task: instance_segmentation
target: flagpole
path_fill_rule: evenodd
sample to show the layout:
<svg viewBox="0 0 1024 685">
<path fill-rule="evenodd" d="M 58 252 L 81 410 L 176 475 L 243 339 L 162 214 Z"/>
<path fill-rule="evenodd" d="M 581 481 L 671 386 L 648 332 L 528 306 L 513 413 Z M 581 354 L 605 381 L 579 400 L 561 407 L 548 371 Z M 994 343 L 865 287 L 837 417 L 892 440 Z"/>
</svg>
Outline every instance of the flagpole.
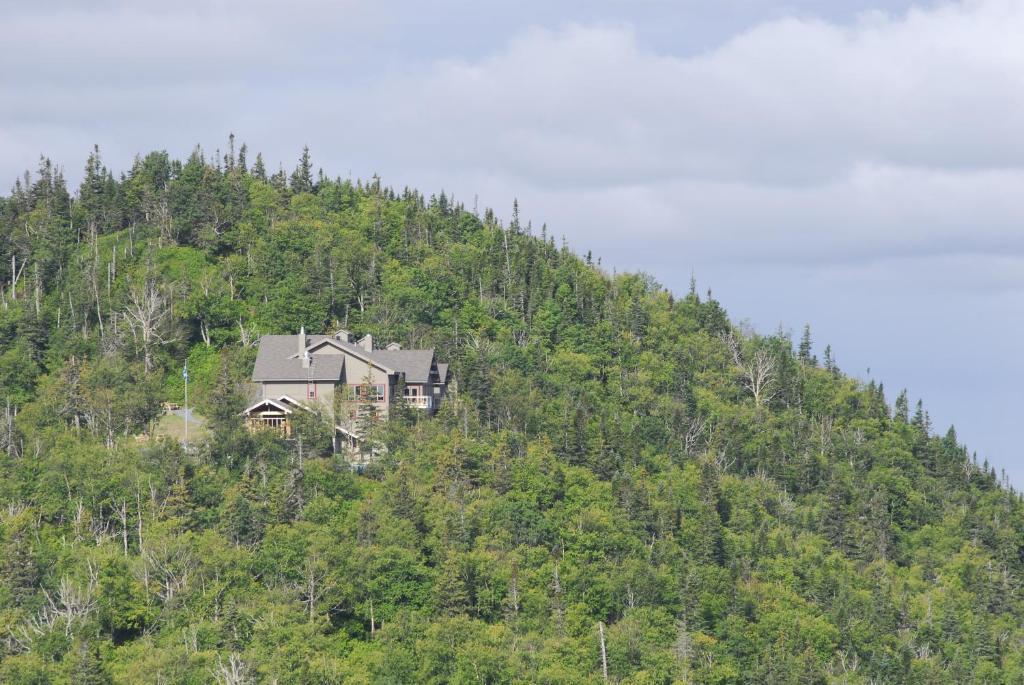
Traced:
<svg viewBox="0 0 1024 685">
<path fill-rule="evenodd" d="M 186 448 L 188 444 L 188 423 L 189 419 L 188 398 L 188 379 L 187 362 L 182 372 L 183 373 L 185 385 L 184 404 L 184 419 L 185 423 L 184 432 L 184 439 Z"/>
</svg>

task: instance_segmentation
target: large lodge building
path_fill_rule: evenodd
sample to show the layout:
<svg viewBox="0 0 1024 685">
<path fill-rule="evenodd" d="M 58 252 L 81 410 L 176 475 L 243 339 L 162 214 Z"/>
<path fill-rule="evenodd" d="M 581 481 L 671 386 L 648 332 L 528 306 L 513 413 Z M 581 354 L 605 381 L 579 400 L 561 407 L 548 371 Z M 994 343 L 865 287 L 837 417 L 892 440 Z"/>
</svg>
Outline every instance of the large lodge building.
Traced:
<svg viewBox="0 0 1024 685">
<path fill-rule="evenodd" d="M 291 435 L 291 418 L 296 412 L 318 407 L 335 425 L 335 451 L 355 453 L 363 436 L 359 428 L 363 414 L 370 410 L 378 418 L 386 420 L 393 404 L 400 399 L 412 408 L 434 414 L 446 393 L 448 365 L 437 361 L 433 349 L 404 350 L 395 342 L 377 350 L 369 334 L 356 342 L 348 331 L 342 330 L 332 335 L 307 335 L 303 329 L 296 335 L 266 335 L 261 338 L 252 378 L 257 387 L 257 399 L 244 413 L 249 430 L 272 429 Z"/>
</svg>

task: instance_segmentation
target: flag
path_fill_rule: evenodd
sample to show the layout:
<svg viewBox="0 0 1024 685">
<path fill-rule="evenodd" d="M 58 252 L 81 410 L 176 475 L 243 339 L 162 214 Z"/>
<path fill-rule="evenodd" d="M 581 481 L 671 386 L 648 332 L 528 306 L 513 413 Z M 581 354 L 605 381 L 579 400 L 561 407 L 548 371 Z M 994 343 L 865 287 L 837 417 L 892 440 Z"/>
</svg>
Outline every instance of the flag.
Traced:
<svg viewBox="0 0 1024 685">
<path fill-rule="evenodd" d="M 186 382 L 187 381 L 189 377 L 188 373 L 187 362 L 183 368 L 182 375 L 182 376 Z"/>
</svg>

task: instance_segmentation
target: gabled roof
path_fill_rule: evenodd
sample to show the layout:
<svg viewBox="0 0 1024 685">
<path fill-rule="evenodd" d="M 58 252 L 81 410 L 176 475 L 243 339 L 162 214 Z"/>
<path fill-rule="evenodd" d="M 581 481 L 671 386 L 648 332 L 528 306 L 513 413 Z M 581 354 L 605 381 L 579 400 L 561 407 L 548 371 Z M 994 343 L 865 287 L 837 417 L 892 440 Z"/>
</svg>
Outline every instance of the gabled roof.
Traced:
<svg viewBox="0 0 1024 685">
<path fill-rule="evenodd" d="M 338 382 L 344 368 L 344 355 L 314 355 L 310 357 L 310 365 L 307 369 L 302 366 L 302 361 L 298 354 L 298 335 L 266 335 L 261 338 L 252 376 L 254 382 L 273 381 L 291 381 L 304 382 L 308 380 Z"/>
<path fill-rule="evenodd" d="M 434 349 L 425 350 L 376 350 L 372 352 L 373 359 L 391 368 L 400 373 L 405 373 L 406 383 L 429 383 L 430 371 L 434 361 Z"/>
<path fill-rule="evenodd" d="M 359 345 L 328 336 L 320 335 L 310 335 L 307 349 L 311 351 L 321 348 L 326 345 L 330 345 L 339 350 L 380 368 L 387 373 L 394 373 L 396 370 L 377 358 L 377 351 L 368 352 Z"/>
<path fill-rule="evenodd" d="M 445 384 L 447 383 L 448 377 L 449 364 L 447 363 L 438 362 L 437 365 L 440 383 Z"/>
<path fill-rule="evenodd" d="M 253 382 L 280 381 L 305 382 L 309 380 L 318 381 L 338 382 L 343 375 L 346 355 L 350 355 L 381 369 L 388 374 L 402 373 L 408 383 L 427 383 L 430 379 L 430 373 L 435 361 L 434 349 L 413 350 L 389 349 L 368 351 L 356 344 L 325 335 L 306 335 L 306 352 L 314 352 L 329 345 L 345 354 L 311 354 L 309 368 L 302 367 L 298 335 L 264 335 L 261 339 L 252 377 Z M 444 383 L 447 375 L 447 364 L 440 380 Z"/>
<path fill-rule="evenodd" d="M 242 414 L 247 415 L 261 407 L 268 406 L 273 408 L 286 414 L 291 414 L 292 410 L 283 403 L 269 398 L 261 399 L 243 411 Z"/>
</svg>

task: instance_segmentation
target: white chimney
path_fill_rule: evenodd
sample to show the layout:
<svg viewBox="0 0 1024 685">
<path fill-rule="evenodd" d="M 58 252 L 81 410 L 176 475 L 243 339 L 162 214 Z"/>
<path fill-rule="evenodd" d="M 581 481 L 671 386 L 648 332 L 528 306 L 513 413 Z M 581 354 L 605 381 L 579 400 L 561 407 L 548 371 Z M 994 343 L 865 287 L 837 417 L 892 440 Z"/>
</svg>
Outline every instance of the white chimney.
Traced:
<svg viewBox="0 0 1024 685">
<path fill-rule="evenodd" d="M 363 349 L 368 352 L 373 352 L 373 339 L 371 334 L 368 334 L 358 341 L 358 345 Z"/>
<path fill-rule="evenodd" d="M 308 368 L 308 355 L 306 351 L 306 335 L 303 327 L 300 327 L 300 332 L 298 335 L 298 353 L 302 361 L 303 368 Z"/>
</svg>

